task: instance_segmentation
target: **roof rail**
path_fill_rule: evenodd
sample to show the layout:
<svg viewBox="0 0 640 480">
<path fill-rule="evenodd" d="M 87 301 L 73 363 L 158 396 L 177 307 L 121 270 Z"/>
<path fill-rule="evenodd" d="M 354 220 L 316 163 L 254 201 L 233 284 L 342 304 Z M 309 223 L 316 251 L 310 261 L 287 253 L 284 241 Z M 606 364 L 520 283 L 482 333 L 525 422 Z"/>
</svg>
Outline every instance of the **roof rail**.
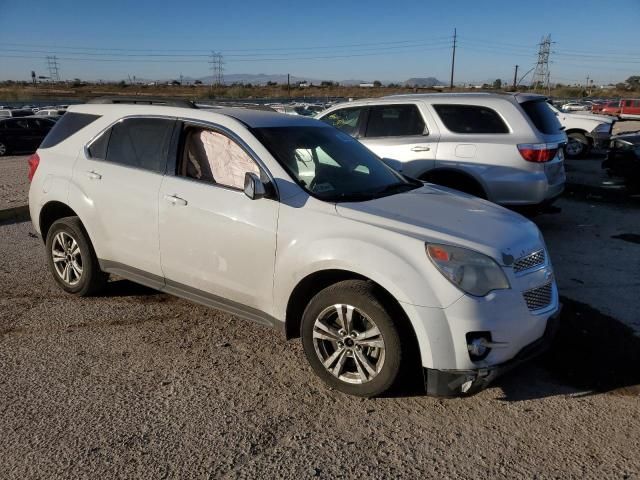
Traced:
<svg viewBox="0 0 640 480">
<path fill-rule="evenodd" d="M 188 100 L 157 97 L 149 97 L 135 96 L 131 97 L 121 96 L 106 96 L 91 99 L 86 102 L 89 104 L 130 104 L 149 105 L 168 106 L 188 108 L 197 108 L 195 104 Z"/>
</svg>

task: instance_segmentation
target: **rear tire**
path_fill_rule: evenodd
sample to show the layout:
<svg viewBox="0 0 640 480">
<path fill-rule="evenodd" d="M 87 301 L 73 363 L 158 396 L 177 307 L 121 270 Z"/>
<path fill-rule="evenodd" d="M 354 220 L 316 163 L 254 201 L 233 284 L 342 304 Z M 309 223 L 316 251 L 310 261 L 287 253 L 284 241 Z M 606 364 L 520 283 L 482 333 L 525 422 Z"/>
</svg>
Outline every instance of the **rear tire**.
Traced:
<svg viewBox="0 0 640 480">
<path fill-rule="evenodd" d="M 96 255 L 85 230 L 78 217 L 64 217 L 54 222 L 48 230 L 46 241 L 46 249 L 48 266 L 57 284 L 66 292 L 80 296 L 89 296 L 99 291 L 107 283 L 108 275 L 101 271 Z"/>
<path fill-rule="evenodd" d="M 564 149 L 565 157 L 569 159 L 580 159 L 586 156 L 590 149 L 590 143 L 588 139 L 584 134 L 577 132 L 572 132 L 568 134 L 568 142 Z"/>
<path fill-rule="evenodd" d="M 316 374 L 329 386 L 344 393 L 365 397 L 380 395 L 391 388 L 399 377 L 402 362 L 406 355 L 405 348 L 402 344 L 399 330 L 381 301 L 374 293 L 374 283 L 362 280 L 346 280 L 326 288 L 314 296 L 303 313 L 301 334 L 305 355 Z"/>
</svg>

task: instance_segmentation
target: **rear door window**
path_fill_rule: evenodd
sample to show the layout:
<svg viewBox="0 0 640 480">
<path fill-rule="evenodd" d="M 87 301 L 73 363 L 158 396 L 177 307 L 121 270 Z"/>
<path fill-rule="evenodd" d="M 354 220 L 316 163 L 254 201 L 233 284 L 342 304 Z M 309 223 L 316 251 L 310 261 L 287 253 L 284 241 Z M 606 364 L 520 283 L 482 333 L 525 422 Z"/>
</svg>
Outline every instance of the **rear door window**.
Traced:
<svg viewBox="0 0 640 480">
<path fill-rule="evenodd" d="M 116 123 L 110 130 L 105 160 L 110 162 L 160 173 L 164 173 L 175 121 L 169 119 L 147 118 L 129 118 Z M 89 148 L 92 158 L 94 153 L 98 153 L 97 149 L 93 150 L 95 142 Z"/>
<path fill-rule="evenodd" d="M 336 110 L 321 118 L 321 120 L 335 127 L 352 136 L 357 136 L 363 116 L 365 111 L 365 107 L 354 107 L 352 108 L 347 108 Z"/>
<path fill-rule="evenodd" d="M 371 107 L 369 113 L 365 136 L 368 137 L 388 137 L 411 136 L 421 135 L 425 133 L 425 123 L 416 105 L 385 105 Z"/>
<path fill-rule="evenodd" d="M 520 105 L 523 109 L 525 113 L 539 131 L 545 134 L 557 134 L 561 132 L 561 125 L 556 115 L 549 107 L 545 100 L 534 100 L 521 103 Z"/>
<path fill-rule="evenodd" d="M 447 104 L 438 104 L 433 106 L 446 128 L 452 132 L 466 134 L 504 134 L 509 133 L 509 129 L 504 121 L 496 111 L 488 107 L 473 105 Z"/>
</svg>

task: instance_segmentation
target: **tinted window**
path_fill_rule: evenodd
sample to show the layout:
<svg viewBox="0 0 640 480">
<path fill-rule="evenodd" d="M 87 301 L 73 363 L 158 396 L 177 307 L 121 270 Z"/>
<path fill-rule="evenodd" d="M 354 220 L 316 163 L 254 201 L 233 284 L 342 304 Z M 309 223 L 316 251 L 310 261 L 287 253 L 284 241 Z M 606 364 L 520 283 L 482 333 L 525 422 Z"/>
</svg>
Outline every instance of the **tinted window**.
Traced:
<svg viewBox="0 0 640 480">
<path fill-rule="evenodd" d="M 248 171 L 260 176 L 260 169 L 247 152 L 235 142 L 224 134 L 212 130 L 197 128 L 188 128 L 185 133 L 184 147 L 179 169 L 179 175 L 197 180 L 213 183 L 236 189 L 244 189 L 244 177 Z"/>
<path fill-rule="evenodd" d="M 122 120 L 112 127 L 107 150 L 106 160 L 111 162 L 161 173 L 165 170 L 167 156 L 174 124 L 173 120 L 145 118 L 134 118 Z"/>
<path fill-rule="evenodd" d="M 455 133 L 472 134 L 502 134 L 509 133 L 509 129 L 502 119 L 495 110 L 483 106 L 465 105 L 444 105 L 434 105 L 434 108 L 447 129 Z"/>
<path fill-rule="evenodd" d="M 422 135 L 425 131 L 425 125 L 420 113 L 415 105 L 391 105 L 387 106 L 377 106 L 370 109 L 365 137 L 382 137 Z"/>
<path fill-rule="evenodd" d="M 556 115 L 549 107 L 545 100 L 535 100 L 526 102 L 520 104 L 526 114 L 534 124 L 539 131 L 545 134 L 558 134 L 561 130 L 561 126 Z"/>
<path fill-rule="evenodd" d="M 49 148 L 55 146 L 92 122 L 99 118 L 100 116 L 80 113 L 69 112 L 56 123 L 45 138 L 39 148 Z"/>
<path fill-rule="evenodd" d="M 321 120 L 337 128 L 350 135 L 354 136 L 358 134 L 362 113 L 365 109 L 361 107 L 359 108 L 348 108 L 337 110 L 321 118 Z"/>
<path fill-rule="evenodd" d="M 107 151 L 108 146 L 111 133 L 111 129 L 109 129 L 92 142 L 88 148 L 89 156 L 95 159 L 106 159 Z"/>
</svg>

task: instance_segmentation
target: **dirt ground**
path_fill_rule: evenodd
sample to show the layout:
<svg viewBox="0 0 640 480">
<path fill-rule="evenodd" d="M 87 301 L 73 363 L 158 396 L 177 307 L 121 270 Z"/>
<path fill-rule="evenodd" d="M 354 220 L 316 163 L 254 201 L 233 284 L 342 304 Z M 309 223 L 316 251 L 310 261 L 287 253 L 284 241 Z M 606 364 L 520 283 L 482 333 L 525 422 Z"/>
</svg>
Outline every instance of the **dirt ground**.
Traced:
<svg viewBox="0 0 640 480">
<path fill-rule="evenodd" d="M 29 223 L 0 225 L 0 452 L 0 477 L 5 478 L 368 478 L 372 477 L 513 478 L 579 477 L 584 478 L 640 478 L 640 371 L 640 344 L 627 327 L 585 305 L 566 299 L 561 332 L 550 354 L 499 379 L 491 388 L 471 398 L 439 399 L 423 396 L 418 381 L 386 398 L 363 400 L 328 390 L 308 368 L 298 341 L 285 341 L 275 331 L 121 280 L 111 282 L 104 296 L 82 299 L 68 296 L 55 287 L 45 267 L 42 245 Z"/>
</svg>

